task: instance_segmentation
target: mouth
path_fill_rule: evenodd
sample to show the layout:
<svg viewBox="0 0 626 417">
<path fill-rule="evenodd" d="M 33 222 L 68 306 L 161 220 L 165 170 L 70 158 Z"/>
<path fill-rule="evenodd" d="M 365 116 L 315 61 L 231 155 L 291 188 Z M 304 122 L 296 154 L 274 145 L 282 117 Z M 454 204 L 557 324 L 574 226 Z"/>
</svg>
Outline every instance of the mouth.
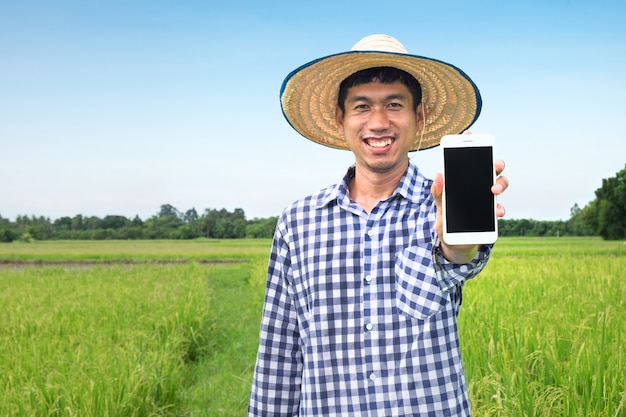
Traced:
<svg viewBox="0 0 626 417">
<path fill-rule="evenodd" d="M 363 141 L 369 146 L 375 148 L 382 148 L 390 146 L 393 143 L 394 139 L 389 137 L 385 138 L 368 138 Z"/>
</svg>

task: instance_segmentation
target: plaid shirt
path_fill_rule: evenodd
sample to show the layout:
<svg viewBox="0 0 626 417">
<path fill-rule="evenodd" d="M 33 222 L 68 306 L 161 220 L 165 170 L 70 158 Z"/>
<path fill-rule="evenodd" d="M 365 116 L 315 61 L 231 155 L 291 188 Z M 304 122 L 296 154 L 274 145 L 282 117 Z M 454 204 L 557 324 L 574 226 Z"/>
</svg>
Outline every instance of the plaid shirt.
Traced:
<svg viewBox="0 0 626 417">
<path fill-rule="evenodd" d="M 436 207 L 430 192 L 432 181 L 424 178 L 411 163 L 393 195 L 377 204 L 369 214 L 349 198 L 347 184 L 354 175 L 354 167 L 350 168 L 343 182 L 294 203 L 285 209 L 277 225 L 269 262 L 265 304 L 262 318 L 259 347 L 249 404 L 249 416 L 470 416 L 469 403 L 461 360 L 456 317 L 460 308 L 463 283 L 483 270 L 490 253 L 490 246 L 481 247 L 473 262 L 463 265 L 450 264 L 438 251 L 434 227 Z"/>
</svg>

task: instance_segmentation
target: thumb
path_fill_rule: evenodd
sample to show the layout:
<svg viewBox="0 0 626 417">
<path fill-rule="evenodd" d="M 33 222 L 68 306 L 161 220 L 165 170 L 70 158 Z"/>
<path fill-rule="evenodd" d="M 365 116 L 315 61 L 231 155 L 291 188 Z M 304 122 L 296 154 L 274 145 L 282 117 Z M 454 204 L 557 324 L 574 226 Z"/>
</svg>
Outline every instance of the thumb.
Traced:
<svg viewBox="0 0 626 417">
<path fill-rule="evenodd" d="M 441 173 L 437 173 L 434 177 L 432 186 L 431 187 L 431 192 L 434 198 L 437 205 L 440 206 L 442 202 L 443 182 L 443 177 Z"/>
</svg>

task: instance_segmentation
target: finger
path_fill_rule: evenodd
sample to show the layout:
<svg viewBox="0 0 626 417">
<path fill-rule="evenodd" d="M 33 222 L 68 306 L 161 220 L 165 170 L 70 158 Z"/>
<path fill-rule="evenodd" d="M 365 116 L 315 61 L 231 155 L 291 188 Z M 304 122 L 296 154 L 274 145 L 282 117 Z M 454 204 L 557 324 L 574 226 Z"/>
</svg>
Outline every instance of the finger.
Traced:
<svg viewBox="0 0 626 417">
<path fill-rule="evenodd" d="M 497 204 L 496 211 L 497 218 L 498 217 L 504 217 L 506 213 L 504 206 L 500 205 L 502 204 Z"/>
<path fill-rule="evenodd" d="M 505 162 L 502 160 L 496 160 L 495 162 L 494 160 L 494 165 L 496 173 L 496 175 L 500 175 L 503 170 L 504 170 L 505 166 Z"/>
<path fill-rule="evenodd" d="M 433 183 L 431 187 L 431 192 L 436 201 L 440 202 L 442 198 L 443 186 L 443 177 L 441 173 L 437 173 L 433 179 Z"/>
<path fill-rule="evenodd" d="M 443 187 L 443 177 L 441 173 L 437 173 L 434 177 L 432 186 L 431 187 L 431 193 L 433 197 L 435 204 L 437 208 L 436 212 L 435 229 L 437 234 L 441 239 L 443 236 L 442 203 Z"/>
<path fill-rule="evenodd" d="M 496 179 L 496 183 L 491 187 L 491 190 L 493 194 L 497 195 L 501 194 L 508 188 L 509 184 L 508 178 L 504 176 L 501 176 Z"/>
</svg>

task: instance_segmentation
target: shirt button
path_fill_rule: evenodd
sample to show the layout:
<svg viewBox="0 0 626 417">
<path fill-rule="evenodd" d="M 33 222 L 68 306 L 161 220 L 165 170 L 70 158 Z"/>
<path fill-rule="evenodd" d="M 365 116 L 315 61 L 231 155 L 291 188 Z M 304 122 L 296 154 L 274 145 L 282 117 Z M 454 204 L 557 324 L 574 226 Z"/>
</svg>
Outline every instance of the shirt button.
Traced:
<svg viewBox="0 0 626 417">
<path fill-rule="evenodd" d="M 369 378 L 371 381 L 375 381 L 376 377 L 376 375 L 373 371 L 371 374 L 370 372 Z"/>
<path fill-rule="evenodd" d="M 371 275 L 367 275 L 365 278 L 366 282 L 370 283 L 372 279 L 372 276 Z"/>
<path fill-rule="evenodd" d="M 373 324 L 371 323 L 367 323 L 367 325 L 365 326 L 368 331 L 371 331 L 373 328 Z"/>
<path fill-rule="evenodd" d="M 368 236 L 371 237 L 373 236 L 374 232 L 371 230 L 370 229 L 367 233 Z"/>
</svg>

